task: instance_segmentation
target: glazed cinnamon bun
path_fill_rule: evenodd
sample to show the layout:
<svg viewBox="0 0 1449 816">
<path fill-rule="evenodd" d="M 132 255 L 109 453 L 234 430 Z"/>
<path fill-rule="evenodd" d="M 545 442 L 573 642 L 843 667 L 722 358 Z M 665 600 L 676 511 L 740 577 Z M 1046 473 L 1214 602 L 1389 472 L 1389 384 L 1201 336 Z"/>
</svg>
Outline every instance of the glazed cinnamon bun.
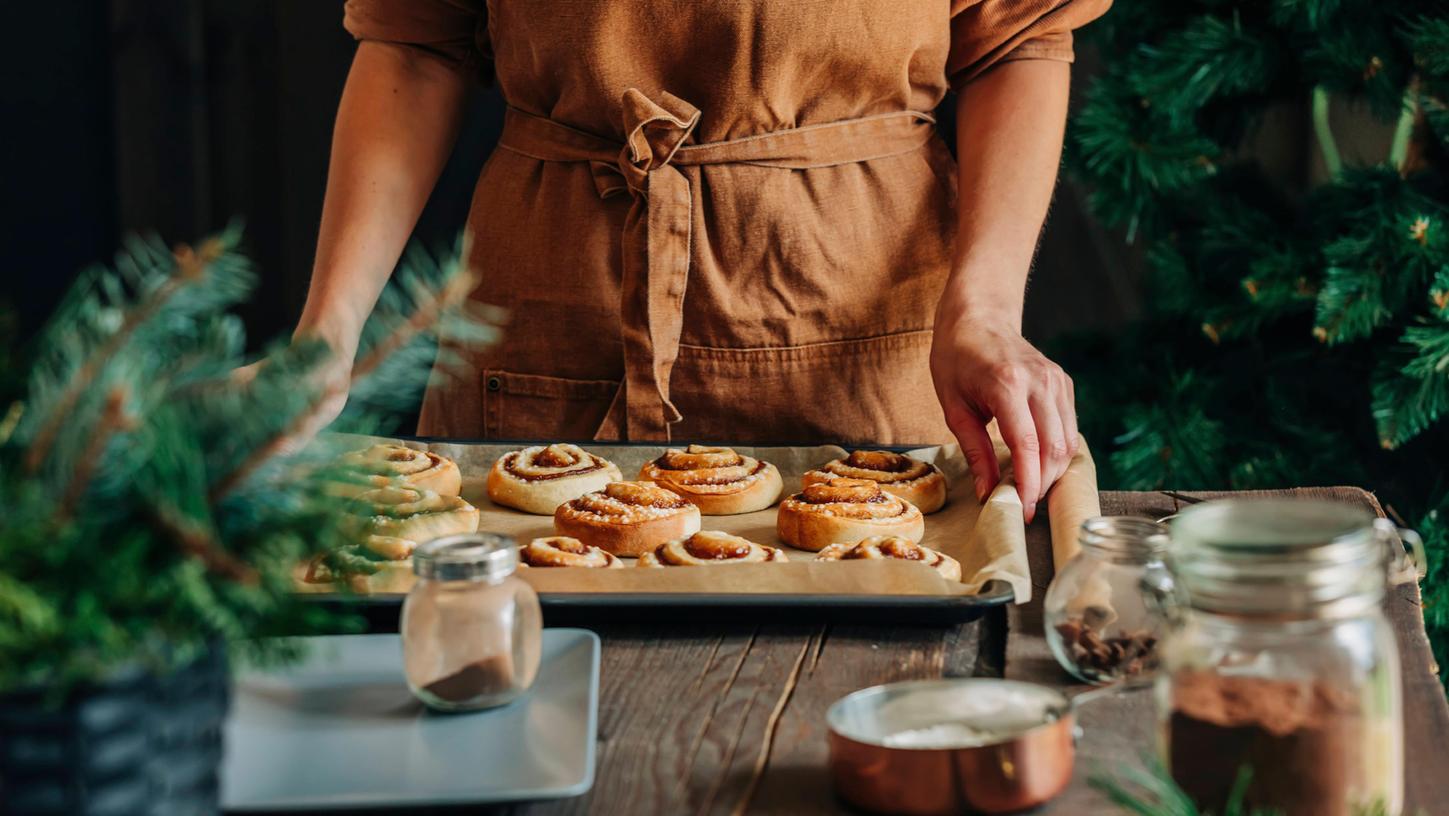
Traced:
<svg viewBox="0 0 1449 816">
<path fill-rule="evenodd" d="M 636 564 L 641 567 L 698 566 L 751 563 L 784 562 L 789 560 L 781 549 L 756 543 L 740 537 L 717 531 L 702 531 L 685 538 L 668 541 L 641 555 Z"/>
<path fill-rule="evenodd" d="M 577 539 L 564 536 L 552 536 L 534 539 L 520 549 L 520 564 L 530 567 L 561 567 L 616 568 L 623 566 L 623 562 L 615 556 L 597 547 L 586 545 Z"/>
<path fill-rule="evenodd" d="M 818 560 L 831 561 L 894 559 L 921 562 L 933 568 L 949 581 L 960 581 L 962 574 L 961 564 L 953 558 L 937 551 L 920 545 L 908 539 L 897 536 L 874 536 L 853 544 L 832 544 L 819 551 Z"/>
<path fill-rule="evenodd" d="M 488 475 L 486 488 L 489 498 L 495 503 L 539 515 L 551 515 L 561 504 L 602 488 L 609 483 L 623 478 L 619 468 L 611 462 L 571 444 L 558 443 L 545 446 L 530 447 L 506 454 L 495 462 Z"/>
<path fill-rule="evenodd" d="M 458 466 L 451 460 L 428 451 L 419 450 L 396 444 L 377 444 L 365 449 L 346 453 L 338 460 L 344 474 L 334 489 L 337 494 L 350 498 L 365 492 L 398 484 L 429 490 L 443 496 L 458 496 L 461 486 L 461 475 Z"/>
<path fill-rule="evenodd" d="M 479 522 L 480 512 L 459 496 L 442 496 L 428 489 L 402 486 L 390 486 L 365 492 L 357 496 L 359 543 L 319 557 L 310 562 L 303 579 L 311 583 L 344 583 L 358 593 L 404 592 L 412 582 L 412 553 L 420 544 L 446 535 L 475 532 Z"/>
<path fill-rule="evenodd" d="M 777 529 L 780 539 L 796 548 L 817 551 L 835 542 L 854 541 L 877 535 L 895 535 L 919 542 L 924 534 L 924 520 L 920 510 L 908 501 L 884 492 L 876 482 L 859 479 L 832 478 L 807 486 L 799 493 L 786 498 L 779 508 Z"/>
<path fill-rule="evenodd" d="M 739 454 L 731 448 L 691 445 L 684 449 L 671 449 L 642 467 L 639 476 L 640 480 L 651 481 L 682 496 L 698 507 L 705 515 L 726 515 L 752 512 L 770 507 L 778 500 L 783 489 L 783 483 L 778 469 L 772 464 Z"/>
<path fill-rule="evenodd" d="M 865 479 L 878 483 L 886 492 L 906 500 L 915 505 L 923 513 L 933 513 L 945 505 L 947 484 L 944 474 L 934 465 L 895 452 L 859 450 L 844 458 L 833 460 L 803 475 L 802 482 L 806 486 L 835 478 Z"/>
<path fill-rule="evenodd" d="M 572 537 L 620 557 L 636 557 L 667 541 L 688 536 L 699 531 L 701 520 L 699 509 L 679 495 L 648 482 L 621 482 L 608 483 L 602 490 L 589 493 L 560 505 L 554 513 L 554 526 L 559 535 Z"/>
</svg>

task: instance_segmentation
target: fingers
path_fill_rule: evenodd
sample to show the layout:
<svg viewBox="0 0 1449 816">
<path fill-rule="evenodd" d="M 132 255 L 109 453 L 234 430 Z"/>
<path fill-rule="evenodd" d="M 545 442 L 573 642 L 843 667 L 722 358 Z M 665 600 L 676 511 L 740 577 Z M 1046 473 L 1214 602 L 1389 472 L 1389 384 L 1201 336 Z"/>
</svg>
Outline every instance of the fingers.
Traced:
<svg viewBox="0 0 1449 816">
<path fill-rule="evenodd" d="M 946 410 L 947 423 L 960 444 L 972 474 L 978 501 L 984 501 L 1000 480 L 999 466 L 994 446 L 984 423 L 976 413 L 957 401 L 953 401 Z"/>
<path fill-rule="evenodd" d="M 1037 503 L 1041 495 L 1042 476 L 1041 471 L 1041 442 L 1028 400 L 1028 391 L 1011 391 L 993 408 L 1004 440 L 1010 450 L 1017 489 L 1023 505 L 1025 519 L 1029 524 L 1035 516 Z"/>
<path fill-rule="evenodd" d="M 1041 480 L 1036 498 L 1039 502 L 1064 471 L 1067 463 L 1068 451 L 1063 421 L 1060 411 L 1060 402 L 1053 386 L 1045 386 L 1032 392 L 1028 402 L 1041 446 L 1040 454 L 1040 470 Z"/>
<path fill-rule="evenodd" d="M 1061 397 L 1061 412 L 1068 449 L 1068 464 L 1080 451 L 1080 435 L 1075 404 L 1074 383 L 1070 376 L 1063 372 L 1064 388 Z"/>
<path fill-rule="evenodd" d="M 1024 374 L 1021 368 L 1001 376 L 992 406 L 1004 439 L 1011 450 L 1014 471 L 1027 522 L 1033 521 L 1038 506 L 1050 488 L 1065 472 L 1079 446 L 1073 385 L 1069 377 L 1058 367 L 1043 359 L 1032 375 Z"/>
</svg>

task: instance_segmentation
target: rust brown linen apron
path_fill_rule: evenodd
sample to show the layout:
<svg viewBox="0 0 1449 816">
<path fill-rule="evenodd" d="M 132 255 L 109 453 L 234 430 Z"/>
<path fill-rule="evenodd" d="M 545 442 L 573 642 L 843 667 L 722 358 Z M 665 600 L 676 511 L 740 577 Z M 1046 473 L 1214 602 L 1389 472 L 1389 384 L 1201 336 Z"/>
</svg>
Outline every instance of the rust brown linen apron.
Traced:
<svg viewBox="0 0 1449 816">
<path fill-rule="evenodd" d="M 474 297 L 509 310 L 503 341 L 476 355 L 475 374 L 432 386 L 424 399 L 420 434 L 501 439 L 730 440 L 744 442 L 941 442 L 950 438 L 932 386 L 927 360 L 934 307 L 949 269 L 954 231 L 955 168 L 930 116 L 951 83 L 963 84 L 1004 59 L 1071 59 L 1071 30 L 1101 14 L 1111 0 L 696 0 L 348 0 L 345 24 L 356 37 L 413 46 L 497 83 L 509 107 L 502 136 L 476 186 L 470 218 L 474 266 L 484 277 Z"/>
</svg>

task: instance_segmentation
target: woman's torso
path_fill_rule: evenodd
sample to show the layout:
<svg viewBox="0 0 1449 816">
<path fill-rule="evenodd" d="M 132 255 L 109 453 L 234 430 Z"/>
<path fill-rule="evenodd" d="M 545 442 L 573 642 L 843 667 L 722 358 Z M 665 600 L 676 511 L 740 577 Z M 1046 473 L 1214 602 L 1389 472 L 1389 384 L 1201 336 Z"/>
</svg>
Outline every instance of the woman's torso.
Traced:
<svg viewBox="0 0 1449 816">
<path fill-rule="evenodd" d="M 784 441 L 932 442 L 949 438 L 926 367 L 932 313 L 949 265 L 954 219 L 954 165 L 941 139 L 883 157 L 786 168 L 746 163 L 675 167 L 688 183 L 688 213 L 644 231 L 686 230 L 674 243 L 687 253 L 676 361 L 643 376 L 662 388 L 682 419 L 666 426 L 632 423 L 620 381 L 640 400 L 639 354 L 628 354 L 628 325 L 649 321 L 640 304 L 642 281 L 629 279 L 628 257 L 658 240 L 630 232 L 629 213 L 646 220 L 664 195 L 599 190 L 624 183 L 604 162 L 540 160 L 530 142 L 495 151 L 477 185 L 470 222 L 474 262 L 484 280 L 475 297 L 509 310 L 503 341 L 476 355 L 477 373 L 429 391 L 421 429 L 426 434 L 501 438 L 652 438 Z M 511 108 L 617 142 L 625 137 L 623 97 L 628 88 L 667 107 L 666 93 L 699 110 L 698 122 L 685 144 L 707 144 L 906 111 L 931 112 L 945 94 L 950 32 L 948 3 L 814 0 L 695 3 L 654 0 L 492 0 L 480 35 L 504 98 Z M 658 346 L 660 329 L 651 323 L 643 333 Z M 656 262 L 634 275 L 662 274 Z"/>
</svg>

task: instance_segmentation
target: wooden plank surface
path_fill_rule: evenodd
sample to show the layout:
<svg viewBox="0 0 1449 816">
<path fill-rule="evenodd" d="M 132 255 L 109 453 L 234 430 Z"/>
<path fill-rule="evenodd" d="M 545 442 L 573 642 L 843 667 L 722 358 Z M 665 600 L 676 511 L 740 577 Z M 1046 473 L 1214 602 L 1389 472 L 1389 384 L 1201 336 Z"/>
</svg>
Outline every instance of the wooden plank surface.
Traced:
<svg viewBox="0 0 1449 816">
<path fill-rule="evenodd" d="M 596 627 L 604 642 L 596 783 L 587 795 L 567 800 L 523 804 L 493 811 L 514 814 L 813 814 L 849 812 L 832 794 L 826 772 L 825 710 L 835 699 L 859 688 L 897 680 L 953 676 L 1013 676 L 1080 691 L 1050 657 L 1041 634 L 1040 599 L 1051 576 L 1049 531 L 1043 522 L 1027 530 L 1037 601 L 960 626 L 885 626 L 804 623 L 609 625 Z M 1419 611 L 1416 585 L 1395 588 L 1386 607 L 1399 638 L 1404 677 L 1408 804 L 1438 814 L 1449 799 L 1449 775 L 1441 772 L 1449 747 L 1449 708 L 1437 682 Z M 1086 783 L 1087 774 L 1135 760 L 1155 747 L 1151 693 L 1134 692 L 1084 705 L 1077 774 L 1070 788 L 1038 814 L 1115 813 Z M 1157 493 L 1103 493 L 1103 512 L 1159 517 L 1176 511 L 1176 501 Z M 1359 489 L 1338 488 L 1293 491 L 1378 507 L 1372 496 Z"/>
</svg>

